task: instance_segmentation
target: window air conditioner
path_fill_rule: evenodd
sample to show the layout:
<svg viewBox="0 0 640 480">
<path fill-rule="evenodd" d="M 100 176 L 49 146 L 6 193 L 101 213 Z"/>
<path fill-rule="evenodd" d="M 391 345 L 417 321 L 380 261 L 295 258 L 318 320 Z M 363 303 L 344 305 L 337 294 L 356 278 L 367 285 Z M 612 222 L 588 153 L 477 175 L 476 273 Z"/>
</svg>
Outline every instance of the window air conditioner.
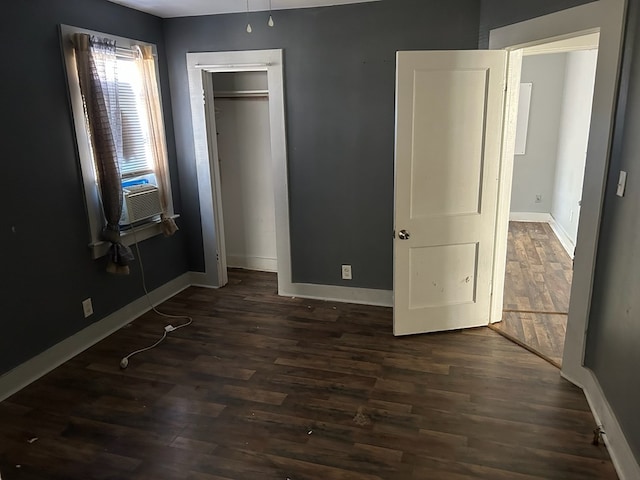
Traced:
<svg viewBox="0 0 640 480">
<path fill-rule="evenodd" d="M 123 208 L 120 220 L 120 225 L 129 225 L 139 221 L 153 217 L 162 213 L 159 191 L 157 186 L 147 183 L 127 186 L 123 188 Z"/>
</svg>

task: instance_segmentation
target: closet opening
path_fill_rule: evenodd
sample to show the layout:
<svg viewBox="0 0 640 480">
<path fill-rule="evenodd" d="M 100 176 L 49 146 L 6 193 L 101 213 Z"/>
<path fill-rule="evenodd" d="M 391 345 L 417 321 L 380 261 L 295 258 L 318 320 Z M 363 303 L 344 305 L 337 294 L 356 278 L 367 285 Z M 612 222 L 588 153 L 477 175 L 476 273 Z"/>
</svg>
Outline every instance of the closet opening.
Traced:
<svg viewBox="0 0 640 480">
<path fill-rule="evenodd" d="M 290 242 L 284 78 L 282 50 L 247 50 L 245 51 L 187 53 L 187 64 L 204 259 L 204 272 L 192 273 L 196 284 L 215 288 L 222 287 L 228 283 L 227 265 L 250 269 L 276 271 L 279 295 L 295 295 L 291 277 Z"/>
<path fill-rule="evenodd" d="M 274 181 L 272 173 L 268 80 L 266 71 L 241 71 L 237 72 L 210 72 L 210 87 L 208 95 L 213 98 L 213 112 L 208 123 L 209 138 L 215 135 L 216 143 L 212 142 L 210 148 L 218 148 L 211 157 L 217 160 L 219 171 L 221 203 L 218 213 L 223 219 L 219 222 L 222 250 L 218 255 L 223 255 L 227 267 L 272 272 L 278 272 L 274 191 Z"/>
</svg>

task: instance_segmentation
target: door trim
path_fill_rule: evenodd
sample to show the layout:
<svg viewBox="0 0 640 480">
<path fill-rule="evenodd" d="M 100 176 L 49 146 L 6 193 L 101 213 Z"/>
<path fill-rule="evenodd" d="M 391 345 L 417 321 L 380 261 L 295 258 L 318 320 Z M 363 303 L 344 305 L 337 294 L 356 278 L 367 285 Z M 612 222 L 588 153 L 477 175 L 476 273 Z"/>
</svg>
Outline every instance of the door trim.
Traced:
<svg viewBox="0 0 640 480">
<path fill-rule="evenodd" d="M 278 295 L 374 305 L 392 306 L 392 291 L 385 290 L 302 283 L 293 283 L 292 277 L 289 212 L 288 179 L 288 162 L 286 136 L 283 53 L 281 49 L 268 50 L 187 53 L 187 67 L 195 151 L 195 155 L 205 267 L 205 271 L 200 276 L 200 284 L 211 287 L 221 287 L 227 283 L 226 260 L 224 256 L 224 238 L 220 191 L 220 175 L 216 148 L 211 148 L 216 140 L 208 138 L 207 111 L 204 101 L 205 97 L 206 80 L 212 72 L 266 71 L 268 76 L 271 147 L 275 205 Z"/>
<path fill-rule="evenodd" d="M 606 432 L 604 439 L 615 467 L 621 479 L 640 478 L 640 468 L 612 408 L 593 373 L 584 366 L 584 359 L 599 235 L 608 167 L 613 138 L 627 2 L 623 0 L 600 0 L 595 2 L 490 31 L 490 48 L 507 48 L 512 56 L 521 48 L 587 33 L 600 31 L 600 42 L 583 189 L 583 206 L 580 217 L 570 305 L 561 375 L 583 389 L 596 421 Z M 496 265 L 494 280 L 494 301 L 500 298 L 499 308 L 501 312 L 505 270 L 497 264 L 506 257 L 506 231 L 503 224 L 497 232 Z M 501 191 L 501 209 L 507 212 L 510 200 L 510 178 Z M 513 157 L 503 156 L 502 175 L 513 168 Z M 497 316 L 500 311 L 496 308 L 493 313 Z"/>
<path fill-rule="evenodd" d="M 580 35 L 600 31 L 600 41 L 583 191 L 583 207 L 580 218 L 566 340 L 563 362 L 563 373 L 581 384 L 586 372 L 583 366 L 585 345 L 599 232 L 615 114 L 626 7 L 626 0 L 601 0 L 577 7 L 512 25 L 492 30 L 490 34 L 490 49 L 507 49 L 513 58 L 522 48 Z M 496 239 L 496 264 L 506 257 L 506 248 L 508 209 L 510 198 L 509 184 L 504 180 L 500 195 L 500 218 L 504 224 L 499 226 Z M 499 314 L 503 305 L 496 304 L 504 287 L 504 267 L 494 274 L 494 296 L 493 321 Z M 501 172 L 505 174 L 513 168 L 513 156 L 504 155 Z M 510 110 L 507 119 L 514 114 Z M 505 135 L 505 143 L 509 140 Z"/>
<path fill-rule="evenodd" d="M 283 54 L 281 49 L 270 50 L 187 53 L 187 65 L 194 138 L 205 268 L 205 276 L 207 284 L 220 287 L 227 283 L 226 265 L 218 156 L 216 139 L 208 136 L 207 122 L 215 122 L 214 116 L 209 113 L 205 101 L 213 98 L 206 93 L 211 89 L 211 73 L 216 72 L 266 71 L 268 80 L 271 150 L 275 208 L 278 290 L 281 295 L 291 282 L 291 275 L 287 159 L 283 67 Z"/>
</svg>

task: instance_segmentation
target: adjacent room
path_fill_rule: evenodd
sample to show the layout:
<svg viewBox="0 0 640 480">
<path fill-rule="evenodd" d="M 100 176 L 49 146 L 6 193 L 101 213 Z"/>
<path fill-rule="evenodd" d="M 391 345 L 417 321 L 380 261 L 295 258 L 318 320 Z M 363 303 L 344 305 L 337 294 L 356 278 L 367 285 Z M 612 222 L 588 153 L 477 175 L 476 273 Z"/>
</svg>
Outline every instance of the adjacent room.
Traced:
<svg viewBox="0 0 640 480">
<path fill-rule="evenodd" d="M 599 33 L 593 33 L 524 49 L 519 98 L 516 143 L 510 213 L 508 254 L 503 320 L 493 326 L 501 333 L 561 368 L 569 309 L 574 254 L 577 238 L 597 60 Z"/>
<path fill-rule="evenodd" d="M 640 386 L 635 369 L 640 362 L 638 201 L 640 98 L 640 0 L 451 0 L 153 0 L 13 0 L 4 5 L 0 33 L 5 49 L 2 89 L 5 212 L 2 240 L 5 253 L 0 342 L 0 477 L 4 479 L 425 479 L 640 479 Z"/>
</svg>

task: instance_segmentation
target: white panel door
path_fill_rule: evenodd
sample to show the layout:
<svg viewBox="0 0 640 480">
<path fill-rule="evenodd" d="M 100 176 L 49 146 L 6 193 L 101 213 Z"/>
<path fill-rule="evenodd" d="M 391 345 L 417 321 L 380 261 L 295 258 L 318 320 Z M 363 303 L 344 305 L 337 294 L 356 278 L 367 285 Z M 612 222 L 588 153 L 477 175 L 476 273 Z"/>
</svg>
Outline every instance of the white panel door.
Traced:
<svg viewBox="0 0 640 480">
<path fill-rule="evenodd" d="M 397 52 L 396 104 L 394 294 L 394 335 L 403 335 L 464 328 L 489 324 L 489 319 L 503 111 L 505 93 L 507 56 L 505 51 L 430 51 L 426 52 Z"/>
</svg>

